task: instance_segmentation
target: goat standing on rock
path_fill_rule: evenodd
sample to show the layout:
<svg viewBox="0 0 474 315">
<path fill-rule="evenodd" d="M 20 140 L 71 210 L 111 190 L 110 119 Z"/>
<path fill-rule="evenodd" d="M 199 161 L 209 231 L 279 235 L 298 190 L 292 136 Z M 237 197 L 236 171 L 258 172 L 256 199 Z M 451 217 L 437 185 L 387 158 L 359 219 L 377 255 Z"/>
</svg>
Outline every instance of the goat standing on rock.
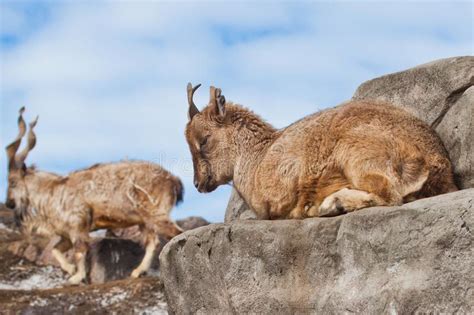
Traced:
<svg viewBox="0 0 474 315">
<path fill-rule="evenodd" d="M 22 138 L 26 132 L 26 125 L 22 117 L 23 107 L 18 120 L 19 133 L 16 139 L 6 148 L 8 160 L 8 188 L 6 205 L 15 210 L 15 215 L 23 233 L 30 238 L 37 236 L 60 236 L 61 240 L 55 247 L 52 253 L 65 271 L 73 276 L 68 280 L 72 284 L 77 284 L 86 278 L 86 255 L 88 250 L 89 232 L 98 229 L 122 228 L 137 225 L 142 228 L 146 250 L 143 260 L 130 276 L 136 277 L 149 269 L 155 249 L 159 243 L 158 234 L 171 238 L 183 231 L 169 219 L 170 210 L 183 198 L 183 187 L 181 181 L 158 165 L 146 162 L 134 162 L 128 161 L 106 164 L 98 164 L 87 169 L 74 172 L 65 177 L 25 167 L 25 160 L 36 143 L 36 137 L 33 130 L 37 121 L 30 123 L 26 149 L 17 154 Z M 73 247 L 75 264 L 69 263 L 63 253 Z"/>
<path fill-rule="evenodd" d="M 194 170 L 194 183 L 199 192 L 211 192 L 221 185 L 233 181 L 234 187 L 256 213 L 259 219 L 276 219 L 333 216 L 371 206 L 388 206 L 399 205 L 404 202 L 458 190 L 453 181 L 453 170 L 447 153 L 437 134 L 425 123 L 403 110 L 387 104 L 365 101 L 355 101 L 308 116 L 281 130 L 277 130 L 249 110 L 226 101 L 219 88 L 210 87 L 210 104 L 200 112 L 193 102 L 193 94 L 200 85 L 193 87 L 188 83 L 189 122 L 186 127 L 186 138 L 193 158 Z"/>
</svg>

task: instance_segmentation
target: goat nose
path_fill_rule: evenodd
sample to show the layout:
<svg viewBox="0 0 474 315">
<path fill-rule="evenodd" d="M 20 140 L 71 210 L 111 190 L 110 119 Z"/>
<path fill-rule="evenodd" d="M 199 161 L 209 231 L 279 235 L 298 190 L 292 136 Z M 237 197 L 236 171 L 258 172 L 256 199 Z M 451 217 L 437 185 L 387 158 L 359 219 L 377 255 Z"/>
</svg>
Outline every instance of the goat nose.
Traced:
<svg viewBox="0 0 474 315">
<path fill-rule="evenodd" d="M 7 200 L 5 204 L 6 207 L 10 209 L 14 209 L 15 207 L 15 202 L 12 200 Z"/>
<path fill-rule="evenodd" d="M 195 178 L 194 183 L 194 185 L 197 189 L 199 186 L 199 184 L 197 180 Z"/>
</svg>

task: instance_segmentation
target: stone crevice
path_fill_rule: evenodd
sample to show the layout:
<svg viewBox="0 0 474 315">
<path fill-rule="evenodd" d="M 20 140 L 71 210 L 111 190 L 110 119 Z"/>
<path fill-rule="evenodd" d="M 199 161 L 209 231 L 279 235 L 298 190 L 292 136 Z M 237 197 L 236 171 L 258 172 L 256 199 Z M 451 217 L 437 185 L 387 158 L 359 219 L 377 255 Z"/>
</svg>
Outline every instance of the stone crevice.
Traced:
<svg viewBox="0 0 474 315">
<path fill-rule="evenodd" d="M 445 103 L 440 113 L 430 126 L 435 130 L 449 111 L 456 103 L 466 90 L 473 86 L 474 86 L 474 76 L 472 76 L 469 83 L 457 89 L 449 94 L 445 101 Z"/>
</svg>

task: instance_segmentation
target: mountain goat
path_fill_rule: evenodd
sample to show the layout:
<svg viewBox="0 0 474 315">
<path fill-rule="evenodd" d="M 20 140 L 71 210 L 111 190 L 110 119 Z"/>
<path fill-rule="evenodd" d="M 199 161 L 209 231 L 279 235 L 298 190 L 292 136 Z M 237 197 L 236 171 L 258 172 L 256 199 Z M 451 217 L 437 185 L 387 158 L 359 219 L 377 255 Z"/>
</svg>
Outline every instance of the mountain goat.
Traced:
<svg viewBox="0 0 474 315">
<path fill-rule="evenodd" d="M 131 276 L 136 277 L 149 269 L 155 249 L 159 243 L 157 232 L 170 238 L 182 232 L 169 218 L 170 210 L 183 198 L 183 186 L 180 180 L 158 165 L 146 162 L 134 162 L 128 161 L 106 164 L 98 164 L 89 168 L 71 173 L 66 177 L 26 167 L 25 162 L 29 152 L 35 147 L 36 141 L 34 130 L 37 120 L 33 121 L 29 126 L 27 145 L 23 151 L 16 153 L 26 132 L 26 125 L 22 116 L 24 109 L 22 107 L 18 120 L 19 133 L 16 139 L 6 148 L 8 160 L 8 185 L 6 205 L 15 210 L 16 219 L 21 225 L 22 232 L 29 238 L 36 236 L 60 236 L 61 240 L 55 247 L 52 253 L 65 271 L 73 276 L 68 280 L 72 284 L 79 284 L 86 276 L 86 254 L 88 250 L 89 232 L 98 229 L 111 229 L 139 225 L 143 232 L 143 238 L 146 249 L 144 258 L 137 268 L 133 270 Z M 69 263 L 63 253 L 73 247 L 75 264 Z"/>
<path fill-rule="evenodd" d="M 276 129 L 249 110 L 225 100 L 220 89 L 210 87 L 210 103 L 200 112 L 193 101 L 193 94 L 200 85 L 193 87 L 188 83 L 189 121 L 186 126 L 185 135 L 192 155 L 194 168 L 194 184 L 199 192 L 211 192 L 220 185 L 233 181 L 233 186 L 261 219 L 302 218 L 320 216 L 332 216 L 371 206 L 387 206 L 398 205 L 404 202 L 457 190 L 453 180 L 452 167 L 446 151 L 439 137 L 428 125 L 401 109 L 387 104 L 365 101 L 354 101 L 310 115 L 281 130 Z"/>
</svg>

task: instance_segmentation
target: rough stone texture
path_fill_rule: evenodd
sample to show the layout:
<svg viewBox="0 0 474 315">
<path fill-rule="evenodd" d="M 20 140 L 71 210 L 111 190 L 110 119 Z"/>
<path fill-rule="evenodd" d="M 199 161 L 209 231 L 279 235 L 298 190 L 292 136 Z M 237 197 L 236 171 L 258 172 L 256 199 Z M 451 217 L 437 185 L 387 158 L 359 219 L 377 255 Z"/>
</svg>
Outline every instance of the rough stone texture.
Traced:
<svg viewBox="0 0 474 315">
<path fill-rule="evenodd" d="M 241 219 L 250 219 L 257 218 L 255 214 L 250 208 L 247 204 L 240 196 L 238 192 L 233 188 L 225 214 L 224 222 L 226 223 Z"/>
<path fill-rule="evenodd" d="M 398 207 L 369 208 L 338 217 L 275 221 L 242 220 L 227 224 L 215 224 L 181 234 L 167 244 L 160 255 L 161 272 L 170 311 L 174 313 L 303 313 L 337 314 L 353 312 L 371 314 L 398 313 L 474 313 L 474 245 L 472 233 L 474 229 L 474 188 L 412 202 Z"/>
<path fill-rule="evenodd" d="M 210 224 L 211 223 L 201 217 L 193 216 L 184 219 L 178 220 L 177 219 L 176 224 L 184 230 L 186 231 L 194 229 L 200 227 L 205 226 Z"/>
<path fill-rule="evenodd" d="M 404 71 L 383 76 L 363 83 L 354 94 L 353 99 L 372 99 L 383 100 L 404 108 L 429 124 L 437 131 L 448 150 L 455 169 L 456 182 L 460 188 L 474 188 L 474 92 L 471 88 L 474 84 L 474 57 L 468 56 L 466 57 L 457 57 L 439 60 Z"/>
<path fill-rule="evenodd" d="M 451 160 L 455 168 L 455 173 L 458 186 L 462 188 L 474 187 L 474 87 L 469 87 L 459 98 L 450 109 L 436 128 L 436 130 L 442 139 L 450 155 Z"/>
</svg>

